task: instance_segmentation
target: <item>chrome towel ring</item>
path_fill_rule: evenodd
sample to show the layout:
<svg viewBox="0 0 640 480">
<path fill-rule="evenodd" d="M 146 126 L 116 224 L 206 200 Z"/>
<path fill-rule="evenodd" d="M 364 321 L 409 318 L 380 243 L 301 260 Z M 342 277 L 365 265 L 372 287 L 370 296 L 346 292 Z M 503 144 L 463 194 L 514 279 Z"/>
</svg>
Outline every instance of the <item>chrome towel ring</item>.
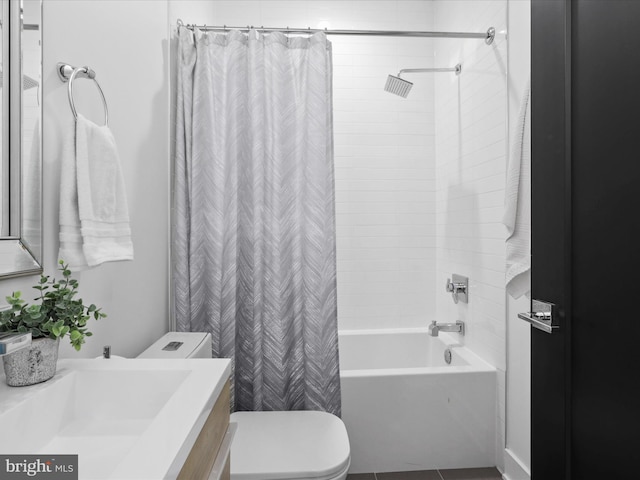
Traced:
<svg viewBox="0 0 640 480">
<path fill-rule="evenodd" d="M 73 97 L 73 81 L 77 78 L 85 78 L 93 80 L 101 96 L 104 108 L 104 125 L 108 126 L 108 109 L 105 96 L 96 78 L 95 72 L 87 66 L 81 67 L 76 67 L 63 63 L 57 63 L 57 73 L 62 82 L 68 82 L 68 96 L 70 107 L 76 121 L 78 116 Z"/>
</svg>

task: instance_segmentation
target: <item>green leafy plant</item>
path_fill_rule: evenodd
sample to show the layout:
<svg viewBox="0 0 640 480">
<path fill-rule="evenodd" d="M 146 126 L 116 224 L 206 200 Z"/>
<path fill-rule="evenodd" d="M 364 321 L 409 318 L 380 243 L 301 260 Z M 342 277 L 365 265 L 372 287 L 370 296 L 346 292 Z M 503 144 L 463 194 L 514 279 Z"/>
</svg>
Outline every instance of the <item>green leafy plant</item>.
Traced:
<svg viewBox="0 0 640 480">
<path fill-rule="evenodd" d="M 28 304 L 22 297 L 21 292 L 17 291 L 6 297 L 9 307 L 0 313 L 0 332 L 15 332 L 24 333 L 31 332 L 33 339 L 40 338 L 49 338 L 53 339 L 62 338 L 68 335 L 72 346 L 79 351 L 85 342 L 85 337 L 93 335 L 87 328 L 87 323 L 92 317 L 96 320 L 107 316 L 93 304 L 85 306 L 82 299 L 76 299 L 79 282 L 73 278 L 67 264 L 60 260 L 59 269 L 63 278 L 58 281 L 42 274 L 38 284 L 32 287 L 40 292 L 40 296 L 34 300 L 40 303 Z"/>
</svg>

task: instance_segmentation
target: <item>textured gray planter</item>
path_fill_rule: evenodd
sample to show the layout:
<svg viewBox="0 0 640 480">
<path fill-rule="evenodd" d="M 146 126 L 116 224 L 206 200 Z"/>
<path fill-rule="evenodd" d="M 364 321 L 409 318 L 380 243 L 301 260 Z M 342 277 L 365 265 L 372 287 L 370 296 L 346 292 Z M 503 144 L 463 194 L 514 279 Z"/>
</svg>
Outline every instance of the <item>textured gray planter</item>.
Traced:
<svg viewBox="0 0 640 480">
<path fill-rule="evenodd" d="M 32 341 L 31 345 L 11 354 L 4 356 L 3 359 L 6 381 L 9 386 L 27 386 L 43 382 L 55 376 L 57 363 L 59 343 L 59 339 L 40 338 Z"/>
</svg>

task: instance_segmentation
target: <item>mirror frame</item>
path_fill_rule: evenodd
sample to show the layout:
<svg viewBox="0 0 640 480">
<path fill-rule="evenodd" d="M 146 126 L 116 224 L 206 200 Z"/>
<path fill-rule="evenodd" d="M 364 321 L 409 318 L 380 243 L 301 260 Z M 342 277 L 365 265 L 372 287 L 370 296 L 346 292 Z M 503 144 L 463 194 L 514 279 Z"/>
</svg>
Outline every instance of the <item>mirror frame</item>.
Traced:
<svg viewBox="0 0 640 480">
<path fill-rule="evenodd" d="M 8 93 L 3 91 L 3 108 L 9 107 L 9 115 L 2 117 L 8 120 L 9 125 L 3 124 L 2 166 L 4 179 L 2 189 L 3 230 L 8 230 L 8 235 L 0 237 L 0 279 L 26 275 L 42 274 L 42 167 L 42 114 L 43 110 L 42 89 L 42 0 L 39 4 L 40 23 L 38 28 L 40 49 L 40 56 L 38 64 L 40 75 L 39 95 L 40 103 L 37 110 L 38 120 L 37 124 L 39 139 L 37 158 L 39 170 L 38 180 L 34 185 L 24 186 L 23 139 L 23 95 L 22 34 L 27 29 L 23 22 L 23 2 L 2 2 L 4 24 L 2 29 L 3 41 L 3 60 L 9 59 L 9 72 Z M 29 245 L 24 236 L 24 191 L 37 191 L 38 216 L 35 220 L 38 232 L 37 245 Z M 5 218 L 6 213 L 9 217 L 7 222 Z"/>
</svg>

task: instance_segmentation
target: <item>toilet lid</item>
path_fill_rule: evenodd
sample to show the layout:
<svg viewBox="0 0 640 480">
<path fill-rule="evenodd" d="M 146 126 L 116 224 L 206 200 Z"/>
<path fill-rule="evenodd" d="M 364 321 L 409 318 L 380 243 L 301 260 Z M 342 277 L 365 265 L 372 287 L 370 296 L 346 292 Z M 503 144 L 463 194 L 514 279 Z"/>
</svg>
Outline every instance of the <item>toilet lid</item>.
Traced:
<svg viewBox="0 0 640 480">
<path fill-rule="evenodd" d="M 346 472 L 350 462 L 350 450 L 347 432 L 343 422 L 337 417 L 328 413 L 311 411 L 290 411 L 286 412 L 236 412 L 231 415 L 231 421 L 238 425 L 231 449 L 231 474 L 232 480 L 332 479 L 338 474 Z"/>
</svg>

